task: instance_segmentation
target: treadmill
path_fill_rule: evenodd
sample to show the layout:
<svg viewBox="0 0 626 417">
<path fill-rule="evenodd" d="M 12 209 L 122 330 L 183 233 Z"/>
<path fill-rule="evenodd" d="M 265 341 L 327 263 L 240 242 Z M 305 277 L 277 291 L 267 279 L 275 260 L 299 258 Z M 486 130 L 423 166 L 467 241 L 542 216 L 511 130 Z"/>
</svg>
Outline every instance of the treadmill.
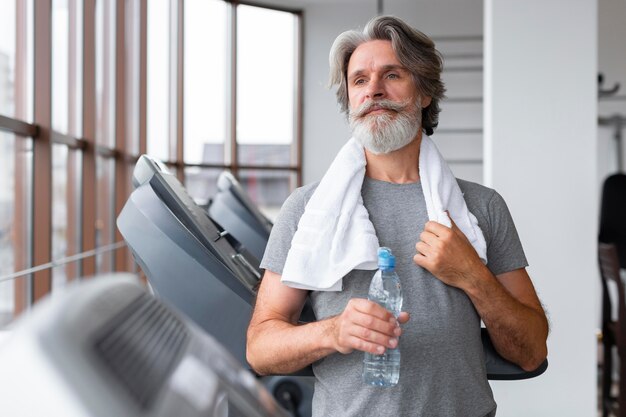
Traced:
<svg viewBox="0 0 626 417">
<path fill-rule="evenodd" d="M 10 335 L 0 346 L 0 408 L 2 415 L 28 417 L 53 416 L 78 417 L 288 417 L 262 385 L 213 338 L 188 319 L 149 294 L 135 275 L 118 273 L 98 276 L 92 279 L 76 281 L 38 303 L 15 322 Z"/>
<path fill-rule="evenodd" d="M 212 221 L 188 194 L 183 186 L 160 162 L 143 154 L 138 161 L 133 173 L 133 184 L 135 188 L 117 219 L 118 228 L 148 280 L 150 286 L 156 296 L 186 315 L 200 327 L 217 339 L 243 366 L 248 367 L 246 360 L 246 333 L 251 315 L 255 291 L 261 275 L 256 258 L 228 232 Z M 291 376 L 261 378 L 262 382 L 273 392 L 278 402 L 295 416 L 310 417 L 310 404 L 312 396 L 312 378 Z M 307 309 L 303 314 L 303 319 L 311 320 L 314 316 L 311 309 Z"/>
<path fill-rule="evenodd" d="M 227 230 L 237 239 L 244 244 L 257 259 L 262 259 L 273 224 L 270 220 L 266 218 L 250 199 L 237 179 L 228 171 L 223 171 L 219 176 L 217 182 L 217 193 L 211 199 L 208 206 L 209 216 Z"/>
</svg>

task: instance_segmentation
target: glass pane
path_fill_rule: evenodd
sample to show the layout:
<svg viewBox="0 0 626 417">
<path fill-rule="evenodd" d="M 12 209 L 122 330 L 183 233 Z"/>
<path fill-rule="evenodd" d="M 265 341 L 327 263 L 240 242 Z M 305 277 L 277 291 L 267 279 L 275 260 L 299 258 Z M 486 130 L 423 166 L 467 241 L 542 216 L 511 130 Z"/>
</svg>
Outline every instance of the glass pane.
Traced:
<svg viewBox="0 0 626 417">
<path fill-rule="evenodd" d="M 194 167 L 185 168 L 185 186 L 190 196 L 200 205 L 206 205 L 211 197 L 215 195 L 217 188 L 216 189 L 217 178 L 223 170 L 221 169 L 209 169 Z"/>
<path fill-rule="evenodd" d="M 186 0 L 185 5 L 184 37 L 185 41 L 184 66 L 184 160 L 188 163 L 209 163 L 220 164 L 225 162 L 224 148 L 229 122 L 228 114 L 229 88 L 227 70 L 229 63 L 227 47 L 227 38 L 228 4 L 222 1 Z"/>
<path fill-rule="evenodd" d="M 0 192 L 0 327 L 4 326 L 18 313 L 26 308 L 29 297 L 28 276 L 12 280 L 6 276 L 31 266 L 30 240 L 32 224 L 32 143 L 30 139 L 17 138 L 11 134 L 0 132 Z"/>
<path fill-rule="evenodd" d="M 34 104 L 34 45 L 33 41 L 34 37 L 34 9 L 33 0 L 21 0 L 10 5 L 8 9 L 17 3 L 16 14 L 17 22 L 16 40 L 15 61 L 14 82 L 6 84 L 7 89 L 0 88 L 0 102 L 5 93 L 8 94 L 14 90 L 14 114 L 16 118 L 29 122 L 33 122 Z M 8 30 L 4 25 L 3 19 L 8 16 L 4 13 L 0 18 L 0 44 L 10 41 L 4 37 L 3 31 Z M 3 79 L 2 72 L 7 69 L 0 62 L 0 79 Z M 8 0 L 1 4 L 9 4 Z M 5 10 L 3 6 L 0 10 Z M 12 12 L 8 12 L 10 17 Z"/>
<path fill-rule="evenodd" d="M 96 111 L 97 115 L 96 122 L 96 143 L 111 148 L 115 146 L 115 32 L 115 1 L 97 1 L 96 6 Z"/>
<path fill-rule="evenodd" d="M 126 3 L 126 12 L 127 48 L 126 55 L 127 73 L 126 96 L 127 101 L 126 136 L 125 146 L 127 152 L 132 155 L 138 155 L 140 146 L 140 85 L 140 45 L 140 25 L 141 21 L 140 14 L 141 1 L 131 1 Z"/>
<path fill-rule="evenodd" d="M 135 273 L 138 271 L 138 267 L 134 260 L 134 256 L 131 250 L 127 246 L 116 250 L 114 252 L 115 257 L 125 256 L 127 261 L 125 264 L 126 271 Z M 134 189 L 133 182 L 133 172 L 135 165 L 134 163 L 128 163 L 126 171 L 126 189 L 132 193 Z M 113 221 L 116 222 L 117 215 Z M 116 242 L 124 241 L 121 239 Z M 129 197 L 127 196 L 124 202 Z M 113 235 L 114 240 L 116 235 Z"/>
<path fill-rule="evenodd" d="M 69 13 L 68 0 L 53 0 L 52 5 L 52 37 L 51 42 L 52 48 L 51 52 L 52 58 L 52 129 L 64 133 L 68 133 L 68 114 L 69 92 L 68 84 L 69 44 Z"/>
<path fill-rule="evenodd" d="M 12 279 L 7 281 L 0 281 L 0 329 L 4 328 L 8 324 L 10 323 L 13 318 L 14 314 L 15 283 Z M 5 259 L 4 249 L 3 247 L 3 252 L 0 252 L 0 258 Z M 13 254 L 7 254 L 6 258 L 7 257 Z"/>
<path fill-rule="evenodd" d="M 67 245 L 66 256 L 76 255 L 81 252 L 82 221 L 81 202 L 82 198 L 81 187 L 82 183 L 81 179 L 82 169 L 82 151 L 78 150 L 69 150 L 68 159 L 67 184 Z M 81 262 L 73 262 L 66 265 L 66 274 L 68 280 L 72 280 L 81 276 L 80 266 Z"/>
<path fill-rule="evenodd" d="M 295 14 L 249 6 L 237 6 L 237 142 L 248 147 L 239 149 L 239 163 L 246 165 L 290 165 L 290 149 L 294 141 L 295 100 L 296 88 L 295 78 L 296 30 L 297 18 Z M 268 65 L 259 65 L 259 63 L 272 63 Z"/>
<path fill-rule="evenodd" d="M 69 11 L 69 32 L 70 36 L 69 43 L 69 81 L 72 85 L 70 86 L 69 103 L 69 133 L 76 137 L 82 137 L 82 122 L 83 108 L 82 104 L 83 86 L 83 73 L 82 69 L 83 61 L 83 0 L 69 0 L 70 4 Z"/>
<path fill-rule="evenodd" d="M 53 144 L 52 149 L 53 152 L 52 157 L 52 261 L 66 257 L 67 251 L 67 212 L 68 208 L 67 203 L 67 195 L 68 149 L 66 145 Z M 53 290 L 63 286 L 67 280 L 65 267 L 61 266 L 53 269 L 52 274 L 53 286 Z"/>
<path fill-rule="evenodd" d="M 295 189 L 297 179 L 296 174 L 290 171 L 274 170 L 240 170 L 238 178 L 242 186 L 246 191 L 249 197 L 270 220 L 274 221 L 283 203 L 290 194 Z"/>
<path fill-rule="evenodd" d="M 148 3 L 147 16 L 147 109 L 147 151 L 151 156 L 163 160 L 169 160 L 168 144 L 169 120 L 168 112 L 169 82 L 169 47 L 170 43 L 169 32 L 169 0 L 153 0 Z"/>
<path fill-rule="evenodd" d="M 15 116 L 15 72 L 16 28 L 16 1 L 7 0 L 3 0 L 0 15 L 0 114 L 11 116 Z"/>
<path fill-rule="evenodd" d="M 0 277 L 7 275 L 16 271 L 15 264 L 15 257 L 16 251 L 15 242 L 12 236 L 13 232 L 13 225 L 15 221 L 15 157 L 16 153 L 14 136 L 0 131 L 0 189 L 3 193 L 0 193 Z M 8 281 L 0 281 L 0 327 L 2 327 L 11 320 L 13 315 L 15 298 L 14 287 L 14 281 L 10 280 Z"/>
<path fill-rule="evenodd" d="M 96 247 L 99 248 L 113 243 L 113 218 L 114 208 L 113 204 L 114 200 L 114 160 L 111 158 L 106 158 L 98 156 L 96 160 L 97 189 L 96 196 Z M 98 273 L 113 271 L 113 252 L 110 251 L 96 256 L 96 269 Z"/>
</svg>

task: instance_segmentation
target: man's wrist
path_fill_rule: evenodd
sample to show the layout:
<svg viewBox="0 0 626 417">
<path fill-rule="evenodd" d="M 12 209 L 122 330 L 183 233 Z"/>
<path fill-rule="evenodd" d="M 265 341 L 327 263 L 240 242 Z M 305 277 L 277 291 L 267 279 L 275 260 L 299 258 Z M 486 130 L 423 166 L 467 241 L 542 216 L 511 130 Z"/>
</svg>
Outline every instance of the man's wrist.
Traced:
<svg viewBox="0 0 626 417">
<path fill-rule="evenodd" d="M 326 319 L 319 321 L 318 323 L 321 327 L 321 332 L 319 341 L 320 345 L 320 349 L 330 354 L 338 351 L 336 344 L 336 336 L 335 338 L 336 331 L 335 327 L 337 324 L 337 316 L 333 316 Z"/>
<path fill-rule="evenodd" d="M 471 273 L 467 275 L 464 281 L 466 284 L 463 289 L 471 298 L 481 298 L 481 294 L 484 292 L 486 287 L 495 283 L 496 278 L 486 266 L 481 262 L 476 267 L 472 269 Z"/>
</svg>

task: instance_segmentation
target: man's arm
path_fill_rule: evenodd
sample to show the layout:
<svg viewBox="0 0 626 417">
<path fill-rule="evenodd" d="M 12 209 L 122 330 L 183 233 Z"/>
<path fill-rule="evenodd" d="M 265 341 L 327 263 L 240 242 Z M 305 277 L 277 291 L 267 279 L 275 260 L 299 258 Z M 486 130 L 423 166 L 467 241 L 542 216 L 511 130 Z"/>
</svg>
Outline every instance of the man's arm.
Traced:
<svg viewBox="0 0 626 417">
<path fill-rule="evenodd" d="M 288 287 L 280 282 L 280 275 L 270 271 L 266 271 L 258 292 L 256 303 L 247 334 L 247 361 L 256 372 L 260 375 L 293 373 L 326 356 L 336 352 L 349 353 L 356 349 L 376 354 L 383 353 L 386 347 L 393 348 L 397 346 L 397 338 L 401 333 L 398 321 L 404 324 L 408 319 L 407 313 L 403 313 L 397 322 L 390 312 L 377 304 L 364 299 L 352 299 L 341 314 L 324 320 L 305 324 L 297 324 L 307 295 L 307 291 Z"/>
<path fill-rule="evenodd" d="M 536 369 L 547 356 L 547 348 L 548 322 L 529 276 L 524 268 L 494 276 L 480 260 L 476 252 L 460 229 L 452 221 L 452 229 L 435 222 L 428 222 L 416 245 L 417 253 L 414 258 L 416 264 L 428 270 L 436 277 L 447 284 L 461 289 L 469 296 L 484 323 L 499 354 L 528 371 Z"/>
</svg>

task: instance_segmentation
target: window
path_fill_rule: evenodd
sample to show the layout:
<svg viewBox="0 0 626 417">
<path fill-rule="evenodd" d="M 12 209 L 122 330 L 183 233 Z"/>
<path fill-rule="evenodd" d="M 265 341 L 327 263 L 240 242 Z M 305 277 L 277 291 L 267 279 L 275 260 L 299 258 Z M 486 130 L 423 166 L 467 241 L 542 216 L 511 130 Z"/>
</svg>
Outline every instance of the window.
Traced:
<svg viewBox="0 0 626 417">
<path fill-rule="evenodd" d="M 239 165 L 268 165 L 287 166 L 292 163 L 291 148 L 295 142 L 294 115 L 296 96 L 295 86 L 296 74 L 295 61 L 296 53 L 295 49 L 296 17 L 291 13 L 240 5 L 237 9 L 238 20 L 237 31 L 237 136 Z"/>
<path fill-rule="evenodd" d="M 51 69 L 52 73 L 51 92 L 52 103 L 51 110 L 51 124 L 55 135 L 66 138 L 80 138 L 82 134 L 82 2 L 78 0 L 54 0 L 52 4 L 51 19 Z M 81 170 L 82 156 L 79 151 L 72 149 L 65 143 L 53 143 L 52 155 L 52 262 L 59 262 L 65 258 L 80 252 L 80 208 Z M 76 263 L 63 263 L 52 270 L 52 288 L 58 288 L 79 275 L 79 269 Z"/>
<path fill-rule="evenodd" d="M 15 116 L 15 78 L 16 46 L 16 10 L 15 8 L 16 2 L 13 1 L 3 2 L 3 9 L 0 15 L 0 114 L 7 116 Z"/>
<path fill-rule="evenodd" d="M 16 139 L 13 134 L 0 131 L 0 190 L 3 190 L 0 194 L 0 276 L 8 274 L 15 271 L 15 254 L 16 248 L 13 236 L 14 230 L 13 226 L 15 214 L 15 171 Z M 0 16 L 0 115 L 14 116 L 14 97 L 15 93 L 14 78 L 16 32 L 15 28 L 16 18 L 15 2 L 8 2 Z M 0 327 L 11 319 L 14 308 L 14 283 L 10 281 L 0 282 Z"/>
<path fill-rule="evenodd" d="M 228 4 L 221 1 L 190 0 L 185 2 L 185 16 L 184 37 L 185 41 L 184 68 L 184 130 L 185 134 L 184 151 L 184 162 L 190 163 L 223 164 L 225 160 L 225 145 L 228 139 L 228 131 L 230 123 L 229 110 L 229 77 L 227 73 L 229 62 L 227 38 Z M 212 24 L 207 24 L 207 17 L 211 18 Z M 193 178 L 194 170 L 187 173 Z"/>
<path fill-rule="evenodd" d="M 225 0 L 136 0 L 114 1 L 52 0 L 10 0 L 2 2 L 0 17 L 0 329 L 40 298 L 78 277 L 113 271 L 137 271 L 114 223 L 131 190 L 130 179 L 136 158 L 144 151 L 166 162 L 195 198 L 204 203 L 215 193 L 216 179 L 225 168 L 237 176 L 257 204 L 271 216 L 301 178 L 299 95 L 299 13 L 248 6 Z"/>
<path fill-rule="evenodd" d="M 191 195 L 200 202 L 206 202 L 213 193 L 217 177 L 224 168 L 232 171 L 248 191 L 253 201 L 272 218 L 290 191 L 298 184 L 300 165 L 298 158 L 300 135 L 298 102 L 299 52 L 297 48 L 299 36 L 299 15 L 290 12 L 245 5 L 233 5 L 218 1 L 185 1 L 184 98 L 184 164 L 199 165 L 185 169 L 185 183 Z M 238 29 L 230 36 L 232 32 L 230 22 Z M 206 24 L 208 18 L 213 24 Z"/>
<path fill-rule="evenodd" d="M 69 131 L 68 121 L 69 97 L 69 81 L 68 77 L 69 71 L 69 9 L 68 0 L 52 0 L 52 36 L 51 38 L 52 50 L 52 127 L 55 131 L 66 133 Z"/>
<path fill-rule="evenodd" d="M 16 252 L 20 249 L 16 244 L 14 235 L 16 231 L 14 227 L 16 212 L 16 186 L 15 169 L 16 139 L 14 135 L 4 132 L 0 132 L 0 188 L 3 192 L 0 196 L 0 276 L 7 275 L 15 271 L 15 262 Z M 10 280 L 0 282 L 0 327 L 11 319 L 14 308 L 14 283 Z"/>
<path fill-rule="evenodd" d="M 31 265 L 32 197 L 32 141 L 29 137 L 17 134 L 23 126 L 14 129 L 6 124 L 0 132 L 0 278 L 0 299 L 0 327 L 4 326 L 17 314 L 25 309 L 30 295 L 30 286 L 28 280 L 23 277 L 12 278 L 15 272 L 27 268 Z M 14 2 L 3 2 L 3 8 L 0 14 L 0 116 L 7 118 L 9 122 L 15 120 L 32 120 L 32 78 L 28 76 L 32 73 L 32 10 L 33 6 L 31 1 Z"/>
<path fill-rule="evenodd" d="M 286 167 L 296 164 L 297 140 L 295 110 L 297 106 L 296 82 L 297 78 L 296 49 L 298 19 L 293 13 L 242 5 L 237 8 L 238 23 L 237 44 L 237 152 L 239 166 L 259 166 Z M 252 199 L 268 217 L 274 218 L 283 202 L 297 183 L 289 171 L 242 169 L 239 173 L 240 181 Z"/>
<path fill-rule="evenodd" d="M 147 152 L 154 157 L 166 161 L 170 159 L 169 148 L 169 73 L 170 27 L 169 17 L 170 13 L 170 0 L 151 0 L 148 5 L 148 57 L 147 78 L 148 82 L 147 93 L 147 118 L 148 122 L 147 131 Z"/>
<path fill-rule="evenodd" d="M 65 257 L 68 252 L 67 248 L 68 244 L 68 200 L 67 196 L 68 190 L 68 146 L 60 144 L 53 144 L 52 157 L 53 164 L 52 169 L 52 260 L 57 260 Z M 67 280 L 67 276 L 64 264 L 52 270 L 53 287 L 61 287 Z"/>
</svg>

